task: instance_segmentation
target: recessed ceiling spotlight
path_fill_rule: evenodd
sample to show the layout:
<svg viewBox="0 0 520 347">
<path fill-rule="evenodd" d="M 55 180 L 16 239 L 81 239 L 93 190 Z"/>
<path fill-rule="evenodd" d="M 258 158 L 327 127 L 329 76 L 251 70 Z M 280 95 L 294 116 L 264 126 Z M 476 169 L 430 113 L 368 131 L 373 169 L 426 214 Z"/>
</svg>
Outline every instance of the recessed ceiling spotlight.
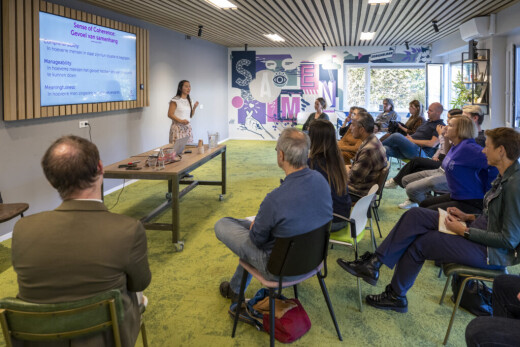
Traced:
<svg viewBox="0 0 520 347">
<path fill-rule="evenodd" d="M 205 1 L 216 7 L 220 9 L 237 9 L 237 6 L 227 0 L 207 0 Z"/>
<path fill-rule="evenodd" d="M 372 40 L 375 34 L 375 32 L 362 32 L 360 38 L 360 40 Z"/>
<path fill-rule="evenodd" d="M 263 35 L 273 41 L 278 42 L 283 42 L 286 40 L 282 38 L 282 37 L 277 34 L 265 34 Z"/>
<path fill-rule="evenodd" d="M 368 3 L 369 4 L 373 5 L 378 4 L 388 4 L 392 1 L 390 0 L 369 0 Z"/>
</svg>

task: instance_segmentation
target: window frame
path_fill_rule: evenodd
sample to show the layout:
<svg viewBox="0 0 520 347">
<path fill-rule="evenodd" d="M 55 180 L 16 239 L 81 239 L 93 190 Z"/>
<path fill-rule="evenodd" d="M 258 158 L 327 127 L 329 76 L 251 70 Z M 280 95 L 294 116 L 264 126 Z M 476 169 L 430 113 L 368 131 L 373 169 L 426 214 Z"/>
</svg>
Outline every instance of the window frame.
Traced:
<svg viewBox="0 0 520 347">
<path fill-rule="evenodd" d="M 419 63 L 415 64 L 411 63 L 392 63 L 388 64 L 378 63 L 344 63 L 343 68 L 344 72 L 343 77 L 343 104 L 347 110 L 352 106 L 357 106 L 364 107 L 370 113 L 380 113 L 381 109 L 373 110 L 369 109 L 370 101 L 370 75 L 371 69 L 423 69 L 425 76 L 425 97 L 426 99 L 427 87 L 427 64 L 423 63 Z M 350 105 L 348 102 L 348 73 L 347 71 L 349 67 L 365 68 L 365 101 L 364 105 Z"/>
</svg>

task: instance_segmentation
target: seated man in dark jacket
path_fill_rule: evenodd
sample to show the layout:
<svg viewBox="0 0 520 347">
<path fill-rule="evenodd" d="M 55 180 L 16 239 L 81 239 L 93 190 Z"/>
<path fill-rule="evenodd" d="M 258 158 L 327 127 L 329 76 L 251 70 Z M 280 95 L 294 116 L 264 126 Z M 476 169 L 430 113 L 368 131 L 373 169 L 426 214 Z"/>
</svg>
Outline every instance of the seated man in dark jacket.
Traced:
<svg viewBox="0 0 520 347">
<path fill-rule="evenodd" d="M 387 157 L 394 157 L 400 159 L 411 159 L 418 156 L 423 157 L 430 157 L 435 153 L 435 148 L 439 142 L 439 135 L 436 128 L 440 124 L 444 125 L 441 115 L 443 111 L 443 106 L 439 103 L 432 103 L 428 109 L 428 121 L 422 124 L 413 135 L 409 135 L 405 136 L 396 132 L 383 141 Z"/>
</svg>

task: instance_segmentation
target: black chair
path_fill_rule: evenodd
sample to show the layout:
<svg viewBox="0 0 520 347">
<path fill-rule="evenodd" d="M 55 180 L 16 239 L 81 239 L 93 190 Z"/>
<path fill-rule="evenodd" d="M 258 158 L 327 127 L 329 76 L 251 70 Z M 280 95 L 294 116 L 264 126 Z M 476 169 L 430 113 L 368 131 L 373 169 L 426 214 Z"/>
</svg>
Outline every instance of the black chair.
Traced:
<svg viewBox="0 0 520 347">
<path fill-rule="evenodd" d="M 324 280 L 327 275 L 327 265 L 326 263 L 331 221 L 321 227 L 310 232 L 292 237 L 284 238 L 277 238 L 267 265 L 267 270 L 272 274 L 279 277 L 279 281 L 271 281 L 267 280 L 260 274 L 258 270 L 243 260 L 238 261 L 244 270 L 242 277 L 238 303 L 236 306 L 238 311 L 244 301 L 244 293 L 248 273 L 259 280 L 263 286 L 269 288 L 269 305 L 270 345 L 274 347 L 275 333 L 275 321 L 272 317 L 275 311 L 275 297 L 281 295 L 282 288 L 293 286 L 295 297 L 298 298 L 297 285 L 307 279 L 317 275 L 320 285 L 339 339 L 342 342 L 342 338 Z M 299 276 L 302 275 L 301 279 L 294 281 L 284 281 L 283 276 Z M 238 321 L 239 315 L 236 311 L 233 328 L 232 337 L 234 337 Z M 320 271 L 324 267 L 324 274 Z"/>
<path fill-rule="evenodd" d="M 3 200 L 0 192 L 0 223 L 6 222 L 7 221 L 19 215 L 23 218 L 23 214 L 29 207 L 30 206 L 26 203 L 3 203 Z"/>
<path fill-rule="evenodd" d="M 501 269 L 495 270 L 476 268 L 464 265 L 453 263 L 446 264 L 443 264 L 441 268 L 444 272 L 447 278 L 445 285 L 439 304 L 442 305 L 451 279 L 455 275 L 460 275 L 463 279 L 458 292 L 450 320 L 443 343 L 443 346 L 447 344 L 450 334 L 455 316 L 459 306 L 466 284 L 470 280 L 478 280 L 490 282 L 493 282 L 495 278 L 501 275 L 508 274 L 507 269 Z"/>
<path fill-rule="evenodd" d="M 379 186 L 373 201 L 371 205 L 371 211 L 374 216 L 380 237 L 381 239 L 382 236 L 379 224 L 380 219 L 378 211 L 382 198 L 384 186 L 389 174 L 390 168 L 390 162 L 380 173 L 377 184 Z"/>
</svg>

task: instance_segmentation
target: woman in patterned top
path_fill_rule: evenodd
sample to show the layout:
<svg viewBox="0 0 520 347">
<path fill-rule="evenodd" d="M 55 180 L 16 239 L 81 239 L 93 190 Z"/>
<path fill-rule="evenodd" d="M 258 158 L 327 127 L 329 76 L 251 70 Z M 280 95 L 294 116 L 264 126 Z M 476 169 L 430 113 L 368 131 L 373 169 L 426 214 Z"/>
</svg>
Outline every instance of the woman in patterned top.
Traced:
<svg viewBox="0 0 520 347">
<path fill-rule="evenodd" d="M 186 80 L 181 80 L 178 85 L 176 96 L 171 99 L 170 102 L 168 112 L 168 116 L 172 121 L 169 136 L 169 143 L 173 143 L 178 139 L 186 137 L 189 137 L 188 142 L 193 142 L 192 128 L 189 120 L 194 116 L 195 111 L 199 104 L 198 101 L 192 105 L 189 93 L 191 90 L 190 82 Z"/>
</svg>

